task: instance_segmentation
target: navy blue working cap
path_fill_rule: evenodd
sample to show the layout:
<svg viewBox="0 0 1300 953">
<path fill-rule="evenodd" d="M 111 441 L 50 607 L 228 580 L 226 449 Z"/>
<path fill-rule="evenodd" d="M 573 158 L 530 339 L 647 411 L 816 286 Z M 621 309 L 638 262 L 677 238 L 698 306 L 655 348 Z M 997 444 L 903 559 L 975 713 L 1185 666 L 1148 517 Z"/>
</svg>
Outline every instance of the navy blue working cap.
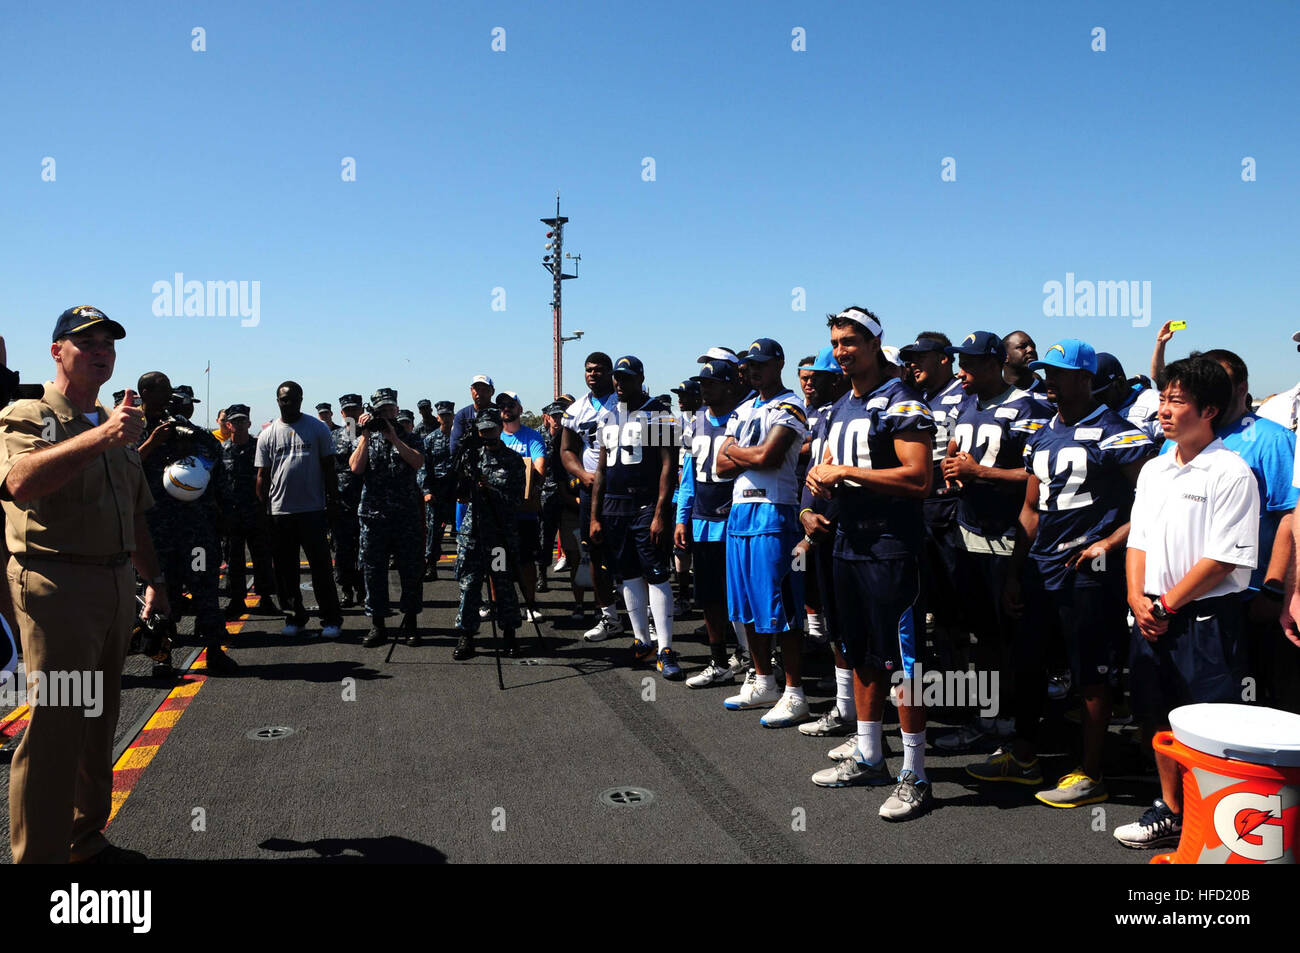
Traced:
<svg viewBox="0 0 1300 953">
<path fill-rule="evenodd" d="M 995 356 L 1001 361 L 1005 362 L 1006 356 L 1005 347 L 1000 337 L 996 333 L 985 331 L 976 331 L 967 335 L 960 345 L 954 345 L 944 348 L 945 353 L 952 355 L 985 356 Z"/>
<path fill-rule="evenodd" d="M 200 403 L 201 401 L 195 397 L 193 389 L 191 385 L 178 385 L 173 388 L 173 400 L 180 402 Z"/>
<path fill-rule="evenodd" d="M 341 409 L 345 409 L 349 407 L 359 408 L 363 406 L 363 399 L 359 394 L 351 393 L 340 396 L 338 400 Z"/>
<path fill-rule="evenodd" d="M 773 360 L 784 360 L 784 352 L 779 343 L 772 339 L 760 338 L 753 342 L 746 351 L 745 360 L 762 363 Z"/>
<path fill-rule="evenodd" d="M 434 406 L 437 414 L 453 414 L 455 411 L 455 406 L 452 401 L 440 400 Z"/>
<path fill-rule="evenodd" d="M 373 408 L 377 409 L 382 406 L 390 404 L 395 406 L 398 405 L 398 395 L 396 390 L 391 388 L 378 388 L 372 395 L 370 402 Z"/>
<path fill-rule="evenodd" d="M 496 407 L 487 407 L 480 411 L 476 416 L 476 426 L 478 430 L 499 429 L 502 427 L 500 412 Z"/>
<path fill-rule="evenodd" d="M 737 381 L 739 376 L 739 364 L 729 359 L 716 359 L 705 362 L 701 367 L 698 374 L 693 376 L 691 380 L 696 382 L 711 381 L 726 383 L 733 383 Z"/>
<path fill-rule="evenodd" d="M 92 330 L 101 325 L 108 327 L 113 334 L 115 340 L 125 338 L 125 330 L 119 323 L 110 319 L 100 310 L 91 306 L 78 306 L 64 311 L 57 320 L 53 333 L 52 343 L 77 333 Z"/>
<path fill-rule="evenodd" d="M 232 404 L 226 410 L 226 419 L 231 420 L 239 418 L 250 419 L 250 406 L 242 404 Z"/>
<path fill-rule="evenodd" d="M 421 410 L 428 409 L 432 409 L 432 402 L 427 398 L 422 398 L 417 403 L 417 409 Z"/>
<path fill-rule="evenodd" d="M 634 356 L 629 355 L 618 358 L 614 365 L 613 373 L 615 375 L 623 374 L 644 377 L 644 368 L 640 359 Z"/>
<path fill-rule="evenodd" d="M 332 411 L 332 407 L 330 403 L 326 402 L 321 402 L 315 405 L 315 410 L 319 412 L 324 411 Z"/>
</svg>

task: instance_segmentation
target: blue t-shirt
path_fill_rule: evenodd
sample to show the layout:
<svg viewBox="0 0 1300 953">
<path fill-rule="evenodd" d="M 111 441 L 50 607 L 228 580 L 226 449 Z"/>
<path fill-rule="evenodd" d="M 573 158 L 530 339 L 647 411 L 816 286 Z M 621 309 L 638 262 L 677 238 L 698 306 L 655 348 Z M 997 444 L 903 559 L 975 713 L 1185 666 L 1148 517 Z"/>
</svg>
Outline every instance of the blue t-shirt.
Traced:
<svg viewBox="0 0 1300 953">
<path fill-rule="evenodd" d="M 1296 452 L 1296 434 L 1279 424 L 1248 412 L 1237 421 L 1216 433 L 1226 446 L 1244 460 L 1255 475 L 1260 494 L 1260 531 L 1258 547 L 1258 564 L 1251 577 L 1250 589 L 1259 589 L 1266 574 L 1277 529 L 1283 515 L 1297 506 L 1300 489 L 1292 485 Z M 1168 440 L 1161 449 L 1161 453 L 1170 452 L 1175 444 Z"/>
<path fill-rule="evenodd" d="M 850 389 L 831 406 L 823 422 L 824 448 L 829 450 L 831 463 L 862 469 L 891 469 L 901 466 L 893 442 L 897 436 L 909 433 L 934 434 L 934 416 L 921 395 L 898 379 L 891 379 L 859 398 Z M 920 554 L 923 534 L 922 500 L 884 494 L 845 480 L 832 491 L 839 504 L 834 551 L 837 558 L 858 559 Z"/>
<path fill-rule="evenodd" d="M 1149 436 L 1103 405 L 1076 423 L 1068 426 L 1057 416 L 1027 440 L 1023 453 L 1025 468 L 1039 480 L 1038 531 L 1029 553 L 1042 577 L 1044 587 L 1049 590 L 1063 589 L 1070 580 L 1080 585 L 1101 585 L 1103 578 L 1122 578 L 1124 562 L 1118 557 L 1105 567 L 1112 577 L 1095 576 L 1090 562 L 1080 566 L 1073 581 L 1067 563 L 1082 549 L 1106 537 L 1129 520 L 1135 490 L 1122 469 L 1153 454 L 1154 445 Z"/>
<path fill-rule="evenodd" d="M 513 434 L 502 431 L 501 438 L 503 444 L 518 453 L 527 461 L 532 461 L 546 458 L 545 443 L 540 433 L 532 428 L 522 425 L 517 432 Z M 517 514 L 519 519 L 537 520 L 539 514 L 521 511 Z"/>
</svg>

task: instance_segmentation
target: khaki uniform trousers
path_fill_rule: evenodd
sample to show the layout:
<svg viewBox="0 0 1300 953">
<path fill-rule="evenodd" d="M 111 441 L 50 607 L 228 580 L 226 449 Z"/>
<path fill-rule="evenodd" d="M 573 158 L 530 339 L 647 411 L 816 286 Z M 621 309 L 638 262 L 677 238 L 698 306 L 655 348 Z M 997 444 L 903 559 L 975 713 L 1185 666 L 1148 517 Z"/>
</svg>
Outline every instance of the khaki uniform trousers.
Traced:
<svg viewBox="0 0 1300 953">
<path fill-rule="evenodd" d="M 11 556 L 7 564 L 7 581 L 18 621 L 26 672 L 102 673 L 102 711 L 95 717 L 87 717 L 89 707 L 35 704 L 11 765 L 9 799 L 11 844 L 14 863 L 64 863 L 89 859 L 108 845 L 102 833 L 111 813 L 112 752 L 119 711 L 122 670 L 136 613 L 134 572 L 129 561 L 116 565 L 91 565 L 35 556 Z"/>
</svg>

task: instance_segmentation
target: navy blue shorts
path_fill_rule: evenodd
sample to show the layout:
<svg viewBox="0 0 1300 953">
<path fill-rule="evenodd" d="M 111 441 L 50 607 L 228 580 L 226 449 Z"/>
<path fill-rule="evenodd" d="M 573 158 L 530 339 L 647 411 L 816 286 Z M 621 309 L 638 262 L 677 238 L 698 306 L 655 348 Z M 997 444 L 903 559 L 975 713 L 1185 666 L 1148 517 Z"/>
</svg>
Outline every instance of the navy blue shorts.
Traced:
<svg viewBox="0 0 1300 953">
<path fill-rule="evenodd" d="M 1010 556 L 968 552 L 963 548 L 957 555 L 957 584 L 959 595 L 959 618 L 983 644 L 1000 645 L 1014 629 L 1003 611 L 1001 598 L 1011 561 Z"/>
<path fill-rule="evenodd" d="M 601 516 L 601 526 L 605 543 L 604 548 L 610 559 L 608 565 L 611 572 L 620 582 L 643 577 L 650 584 L 664 583 L 669 579 L 669 544 L 660 549 L 655 547 L 650 540 L 650 530 L 656 507 L 650 503 L 635 513 L 623 515 L 613 514 Z M 666 523 L 665 538 L 669 534 Z"/>
<path fill-rule="evenodd" d="M 1032 644 L 1022 646 L 1017 651 L 1036 655 L 1041 660 L 1051 639 L 1059 634 L 1066 646 L 1073 683 L 1081 687 L 1107 684 L 1117 672 L 1128 648 L 1129 633 L 1124 578 L 1113 572 L 1103 585 L 1077 585 L 1079 573 L 1070 573 L 1063 588 L 1052 590 L 1043 589 L 1042 579 L 1033 561 L 1028 560 L 1022 582 L 1025 610 L 1019 630 L 1021 640 L 1032 640 Z"/>
<path fill-rule="evenodd" d="M 692 548 L 693 558 L 693 572 L 696 603 L 701 606 L 714 606 L 721 605 L 725 611 L 727 603 L 726 578 L 726 540 L 716 541 L 695 541 Z"/>
<path fill-rule="evenodd" d="M 915 556 L 870 557 L 851 560 L 836 556 L 833 560 L 835 614 L 842 653 L 855 669 L 874 669 L 891 673 L 902 670 L 906 678 L 912 677 L 918 651 L 915 606 L 919 593 L 919 569 Z"/>
<path fill-rule="evenodd" d="M 956 628 L 961 622 L 961 597 L 958 588 L 959 571 L 958 564 L 963 545 L 956 514 L 958 499 L 954 496 L 927 498 L 923 504 L 925 535 L 923 571 L 922 575 L 923 597 L 926 611 L 933 613 L 938 624 Z"/>
<path fill-rule="evenodd" d="M 1198 703 L 1241 703 L 1247 664 L 1244 637 L 1244 607 L 1239 593 L 1195 601 L 1184 607 L 1170 620 L 1168 630 L 1153 643 L 1148 641 L 1134 623 L 1130 635 L 1131 705 L 1134 715 L 1145 721 L 1167 724 L 1169 711 L 1183 705 Z"/>
</svg>

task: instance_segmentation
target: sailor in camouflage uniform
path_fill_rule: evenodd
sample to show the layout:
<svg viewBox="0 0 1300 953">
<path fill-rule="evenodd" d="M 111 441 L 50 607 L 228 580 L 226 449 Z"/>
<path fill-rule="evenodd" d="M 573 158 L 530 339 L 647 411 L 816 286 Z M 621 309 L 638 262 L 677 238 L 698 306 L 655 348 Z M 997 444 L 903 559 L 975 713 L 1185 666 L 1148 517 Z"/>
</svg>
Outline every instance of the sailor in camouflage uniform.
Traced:
<svg viewBox="0 0 1300 953">
<path fill-rule="evenodd" d="M 437 579 L 437 565 L 440 558 L 444 526 L 453 524 L 456 504 L 456 486 L 450 443 L 451 427 L 455 409 L 453 402 L 443 400 L 434 405 L 438 416 L 438 425 L 423 438 L 424 465 L 420 472 L 420 482 L 426 505 L 425 580 Z"/>
<path fill-rule="evenodd" d="M 232 436 L 221 448 L 225 485 L 226 506 L 222 509 L 228 587 L 230 599 L 226 612 L 227 618 L 235 618 L 244 611 L 247 591 L 245 564 L 245 547 L 252 557 L 255 585 L 260 598 L 256 612 L 261 615 L 280 615 L 273 596 L 276 589 L 268 513 L 265 505 L 256 495 L 255 440 L 249 438 L 250 407 L 236 403 L 227 409 L 225 419 L 231 424 Z"/>
<path fill-rule="evenodd" d="M 388 640 L 385 621 L 389 611 L 388 564 L 390 556 L 395 557 L 401 585 L 400 607 L 407 645 L 418 645 L 417 619 L 422 603 L 420 501 L 415 475 L 423 460 L 422 454 L 407 443 L 397 422 L 397 391 L 382 387 L 371 396 L 372 413 L 363 414 L 359 420 L 358 441 L 350 461 L 351 471 L 361 479 L 363 485 L 359 509 L 361 562 L 366 579 L 366 608 L 373 625 L 362 645 L 373 647 Z M 372 418 L 380 423 L 379 430 L 366 430 Z"/>
<path fill-rule="evenodd" d="M 168 591 L 169 602 L 179 612 L 184 605 L 182 587 L 190 591 L 195 619 L 195 632 L 207 648 L 207 674 L 225 674 L 237 668 L 220 646 L 227 632 L 219 598 L 221 543 L 218 528 L 221 513 L 226 510 L 221 446 L 208 431 L 169 411 L 174 404 L 171 383 L 163 372 L 148 372 L 140 377 L 138 386 L 146 416 L 145 436 L 138 449 L 148 485 L 156 502 L 145 514 Z M 164 472 L 169 464 L 193 456 L 211 465 L 208 488 L 198 500 L 186 501 L 173 496 L 164 487 Z"/>
<path fill-rule="evenodd" d="M 335 567 L 335 577 L 341 591 L 340 608 L 351 608 L 365 601 L 365 585 L 359 558 L 360 530 L 357 512 L 362 489 L 362 481 L 350 470 L 350 459 L 356 447 L 359 434 L 356 423 L 362 409 L 362 398 L 357 394 L 344 394 L 338 399 L 345 424 L 332 432 L 339 505 L 331 515 L 330 531 Z"/>
<path fill-rule="evenodd" d="M 501 441 L 502 424 L 499 409 L 492 407 L 480 410 L 474 423 L 483 442 L 477 447 L 462 445 L 468 454 L 458 476 L 465 479 L 470 471 L 478 473 L 478 485 L 476 489 L 467 481 L 461 485 L 460 499 L 469 502 L 459 532 L 457 548 L 457 574 L 460 596 L 456 627 L 462 634 L 452 655 L 458 661 L 474 655 L 473 641 L 479 626 L 482 585 L 486 576 L 490 575 L 506 654 L 514 658 L 520 654 L 514 634 L 522 622 L 514 582 L 518 559 L 517 508 L 525 501 L 525 463 L 520 456 Z"/>
</svg>

